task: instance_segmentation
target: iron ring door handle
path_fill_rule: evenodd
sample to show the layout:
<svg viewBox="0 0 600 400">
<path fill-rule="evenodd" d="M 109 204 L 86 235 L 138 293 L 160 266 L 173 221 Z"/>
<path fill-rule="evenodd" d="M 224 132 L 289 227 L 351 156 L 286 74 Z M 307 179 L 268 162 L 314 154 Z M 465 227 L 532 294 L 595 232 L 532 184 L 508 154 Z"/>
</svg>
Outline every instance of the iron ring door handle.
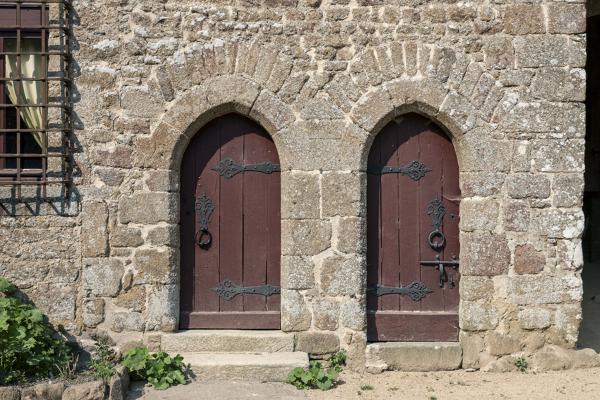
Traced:
<svg viewBox="0 0 600 400">
<path fill-rule="evenodd" d="M 209 248 L 212 242 L 212 235 L 208 230 L 208 229 L 203 228 L 196 232 L 195 237 L 195 241 L 199 247 L 205 250 Z"/>
<path fill-rule="evenodd" d="M 443 248 L 445 246 L 446 240 L 445 235 L 440 230 L 436 229 L 429 234 L 428 238 L 428 242 L 431 248 L 435 250 L 439 250 Z M 438 240 L 435 239 L 438 238 Z"/>
</svg>

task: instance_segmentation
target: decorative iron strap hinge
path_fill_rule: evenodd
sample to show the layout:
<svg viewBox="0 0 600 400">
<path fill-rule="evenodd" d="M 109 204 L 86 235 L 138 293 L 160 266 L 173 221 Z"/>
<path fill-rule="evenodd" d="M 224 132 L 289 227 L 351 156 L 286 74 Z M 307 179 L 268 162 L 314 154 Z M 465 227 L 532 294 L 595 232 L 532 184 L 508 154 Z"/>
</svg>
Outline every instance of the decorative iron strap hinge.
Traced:
<svg viewBox="0 0 600 400">
<path fill-rule="evenodd" d="M 229 179 L 241 172 L 258 172 L 268 174 L 275 172 L 281 172 L 280 165 L 269 162 L 260 163 L 256 164 L 251 164 L 245 165 L 236 163 L 231 159 L 227 158 L 222 160 L 214 167 L 211 169 L 217 172 L 222 176 Z"/>
<path fill-rule="evenodd" d="M 281 288 L 273 286 L 268 284 L 264 285 L 254 286 L 245 287 L 236 285 L 230 280 L 227 279 L 219 283 L 218 287 L 210 288 L 215 292 L 221 297 L 226 300 L 229 301 L 241 294 L 256 294 L 266 296 L 270 296 L 274 294 L 281 294 Z"/>
<path fill-rule="evenodd" d="M 376 287 L 369 287 L 367 290 L 368 293 L 374 293 L 378 296 L 381 296 L 391 294 L 407 295 L 412 300 L 416 302 L 421 300 L 433 291 L 428 288 L 421 282 L 415 281 L 407 286 L 401 287 L 390 287 L 377 285 Z"/>
<path fill-rule="evenodd" d="M 372 165 L 367 167 L 367 172 L 371 174 L 377 175 L 381 175 L 393 173 L 398 173 L 407 176 L 413 180 L 418 181 L 425 176 L 428 172 L 432 171 L 429 167 L 417 160 L 414 160 L 409 163 L 404 165 L 396 166 L 390 166 Z"/>
</svg>

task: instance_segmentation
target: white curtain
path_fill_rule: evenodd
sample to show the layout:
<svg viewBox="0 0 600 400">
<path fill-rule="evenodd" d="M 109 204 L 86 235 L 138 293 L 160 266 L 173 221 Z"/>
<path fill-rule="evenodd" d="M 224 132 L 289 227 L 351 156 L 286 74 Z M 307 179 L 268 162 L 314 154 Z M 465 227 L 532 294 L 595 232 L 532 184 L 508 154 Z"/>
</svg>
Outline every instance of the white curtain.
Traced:
<svg viewBox="0 0 600 400">
<path fill-rule="evenodd" d="M 14 104 L 43 104 L 42 96 L 44 87 L 44 81 L 9 81 L 6 81 L 6 87 L 10 101 Z M 5 74 L 7 78 L 42 78 L 42 55 L 21 54 L 21 75 L 18 74 L 18 64 L 16 55 L 5 55 Z M 21 107 L 20 110 L 21 117 L 29 129 L 43 129 L 42 107 Z M 21 53 L 41 52 L 41 44 L 40 39 L 21 39 Z M 16 52 L 16 40 L 5 40 L 5 51 L 10 52 Z M 43 148 L 43 136 L 42 132 L 34 132 L 33 136 L 38 144 Z"/>
</svg>

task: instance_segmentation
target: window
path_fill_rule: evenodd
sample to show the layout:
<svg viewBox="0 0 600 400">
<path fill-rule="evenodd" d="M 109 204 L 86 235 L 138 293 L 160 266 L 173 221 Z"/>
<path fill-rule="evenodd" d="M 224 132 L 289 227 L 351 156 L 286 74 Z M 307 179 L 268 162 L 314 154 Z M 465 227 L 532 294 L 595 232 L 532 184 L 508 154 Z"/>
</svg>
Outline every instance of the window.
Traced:
<svg viewBox="0 0 600 400">
<path fill-rule="evenodd" d="M 67 0 L 52 0 L 0 1 L 0 186 L 14 186 L 14 195 L 20 199 L 23 185 L 41 188 L 35 193 L 47 197 L 47 186 L 59 184 L 67 188 L 71 177 L 70 159 L 71 111 L 69 104 L 70 92 L 69 12 L 70 6 Z"/>
</svg>

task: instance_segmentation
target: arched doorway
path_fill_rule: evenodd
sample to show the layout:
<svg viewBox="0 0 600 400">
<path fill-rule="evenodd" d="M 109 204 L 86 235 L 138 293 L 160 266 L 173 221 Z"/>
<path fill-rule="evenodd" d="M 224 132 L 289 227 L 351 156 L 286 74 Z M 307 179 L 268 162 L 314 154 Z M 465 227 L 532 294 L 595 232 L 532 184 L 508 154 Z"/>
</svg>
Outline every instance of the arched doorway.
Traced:
<svg viewBox="0 0 600 400">
<path fill-rule="evenodd" d="M 369 341 L 458 341 L 459 221 L 460 190 L 457 159 L 452 142 L 442 130 L 430 120 L 417 114 L 406 114 L 390 122 L 376 137 L 369 154 L 367 193 L 367 308 L 368 326 L 367 335 Z"/>
<path fill-rule="evenodd" d="M 236 114 L 229 114 L 211 121 L 194 136 L 184 154 L 181 167 L 180 210 L 181 276 L 181 298 L 180 329 L 280 329 L 280 176 L 279 159 L 275 145 L 265 130 L 253 121 Z"/>
</svg>

